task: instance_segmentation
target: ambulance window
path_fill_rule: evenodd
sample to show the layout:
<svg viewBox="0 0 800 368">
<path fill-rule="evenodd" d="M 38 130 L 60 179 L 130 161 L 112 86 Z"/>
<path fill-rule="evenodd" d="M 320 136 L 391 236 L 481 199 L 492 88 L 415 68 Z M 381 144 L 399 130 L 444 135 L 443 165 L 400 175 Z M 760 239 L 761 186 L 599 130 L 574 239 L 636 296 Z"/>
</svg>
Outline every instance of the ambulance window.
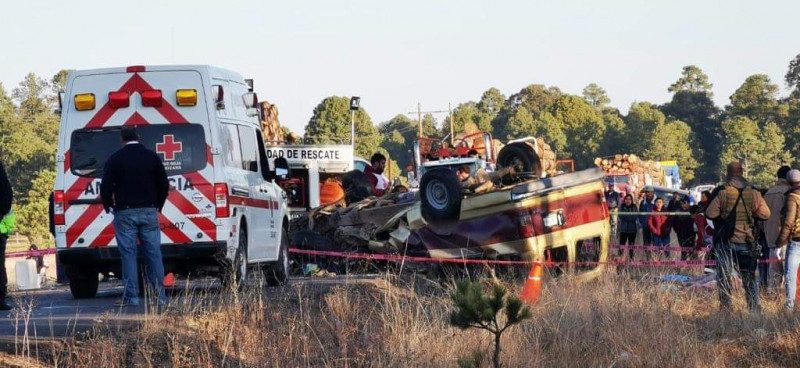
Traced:
<svg viewBox="0 0 800 368">
<path fill-rule="evenodd" d="M 206 144 L 203 126 L 196 124 L 155 124 L 138 126 L 136 130 L 140 138 L 140 143 L 150 150 L 156 152 L 163 162 L 168 175 L 177 175 L 202 170 L 207 165 L 206 154 Z M 106 161 L 115 152 L 120 149 L 120 126 L 104 129 L 75 130 L 71 135 L 70 152 L 70 168 L 73 174 L 86 177 L 101 178 Z"/>
<path fill-rule="evenodd" d="M 228 147 L 226 157 L 227 158 L 226 163 L 228 167 L 237 168 L 242 168 L 242 155 L 240 143 L 238 130 L 236 125 L 228 124 L 222 125 L 226 128 L 227 134 L 227 145 Z"/>
<path fill-rule="evenodd" d="M 249 171 L 258 172 L 258 147 L 254 128 L 246 126 L 238 126 L 240 140 L 242 153 L 242 168 Z"/>
</svg>

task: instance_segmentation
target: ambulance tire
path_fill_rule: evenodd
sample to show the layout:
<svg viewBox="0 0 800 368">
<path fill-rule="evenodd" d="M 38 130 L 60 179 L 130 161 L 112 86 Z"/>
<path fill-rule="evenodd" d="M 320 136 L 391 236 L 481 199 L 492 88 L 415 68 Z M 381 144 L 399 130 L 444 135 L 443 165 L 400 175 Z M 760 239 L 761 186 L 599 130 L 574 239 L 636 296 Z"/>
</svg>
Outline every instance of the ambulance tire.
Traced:
<svg viewBox="0 0 800 368">
<path fill-rule="evenodd" d="M 223 274 L 221 279 L 223 286 L 228 287 L 235 284 L 240 291 L 246 283 L 248 274 L 247 254 L 248 240 L 246 226 L 240 226 L 238 240 L 239 238 L 239 244 L 233 261 Z"/>
<path fill-rule="evenodd" d="M 265 278 L 268 286 L 281 286 L 286 284 L 289 274 L 289 258 L 288 247 L 289 249 L 288 232 L 283 228 L 281 236 L 280 246 L 278 259 L 270 266 L 265 271 Z"/>
<path fill-rule="evenodd" d="M 439 168 L 427 172 L 422 176 L 420 184 L 421 212 L 422 216 L 428 223 L 435 224 L 442 224 L 458 220 L 461 209 L 461 184 L 455 173 L 449 169 L 445 168 Z"/>
<path fill-rule="evenodd" d="M 520 142 L 510 144 L 502 148 L 498 154 L 497 159 L 497 164 L 498 168 L 515 167 L 515 171 L 528 174 L 526 176 L 540 177 L 542 170 L 541 163 L 537 155 L 531 146 L 524 142 Z M 503 184 L 512 184 L 518 176 L 510 175 L 503 179 Z"/>
<path fill-rule="evenodd" d="M 97 293 L 99 282 L 99 272 L 92 268 L 83 268 L 75 266 L 68 266 L 67 271 L 70 289 L 74 299 L 83 299 L 94 298 Z"/>
</svg>

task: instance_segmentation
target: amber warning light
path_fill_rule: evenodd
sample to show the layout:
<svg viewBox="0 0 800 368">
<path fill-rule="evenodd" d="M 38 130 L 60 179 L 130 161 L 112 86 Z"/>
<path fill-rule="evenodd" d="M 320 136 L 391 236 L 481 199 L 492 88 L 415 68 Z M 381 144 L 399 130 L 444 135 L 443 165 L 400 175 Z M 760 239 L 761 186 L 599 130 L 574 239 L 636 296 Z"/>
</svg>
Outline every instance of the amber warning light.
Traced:
<svg viewBox="0 0 800 368">
<path fill-rule="evenodd" d="M 178 89 L 176 92 L 176 101 L 178 106 L 195 106 L 197 103 L 197 91 L 194 89 Z"/>
<path fill-rule="evenodd" d="M 94 94 L 90 93 L 83 94 L 76 94 L 74 97 L 74 102 L 76 110 L 80 111 L 84 111 L 93 110 L 95 107 L 95 98 Z"/>
</svg>

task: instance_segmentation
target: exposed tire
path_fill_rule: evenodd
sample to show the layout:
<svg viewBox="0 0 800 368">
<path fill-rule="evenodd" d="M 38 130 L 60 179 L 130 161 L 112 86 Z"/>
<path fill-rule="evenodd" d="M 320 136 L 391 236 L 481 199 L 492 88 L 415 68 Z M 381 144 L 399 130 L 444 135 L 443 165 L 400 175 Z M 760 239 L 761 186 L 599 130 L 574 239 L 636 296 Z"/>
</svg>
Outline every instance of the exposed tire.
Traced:
<svg viewBox="0 0 800 368">
<path fill-rule="evenodd" d="M 422 177 L 420 184 L 421 212 L 424 219 L 429 223 L 436 224 L 445 223 L 458 220 L 461 208 L 461 184 L 455 173 L 446 168 L 440 168 L 426 172 Z"/>
<path fill-rule="evenodd" d="M 245 226 L 240 226 L 238 241 L 238 247 L 232 264 L 229 266 L 221 279 L 223 286 L 228 286 L 235 285 L 241 290 L 247 281 L 248 276 L 247 253 L 248 236 Z"/>
<path fill-rule="evenodd" d="M 281 237 L 278 260 L 265 270 L 265 278 L 268 286 L 282 286 L 287 282 L 289 274 L 289 258 L 288 247 L 289 249 L 288 234 L 284 228 L 281 233 Z"/>
<path fill-rule="evenodd" d="M 516 142 L 508 145 L 502 148 L 498 154 L 496 163 L 499 169 L 511 167 L 514 167 L 516 172 L 524 173 L 528 176 L 541 177 L 542 169 L 540 159 L 531 146 L 523 142 Z M 506 176 L 503 180 L 504 184 L 509 184 L 514 182 L 514 176 Z"/>
<path fill-rule="evenodd" d="M 70 282 L 69 284 L 71 293 L 75 299 L 81 299 L 94 298 L 97 293 L 99 281 L 99 273 L 94 269 L 90 267 L 86 268 L 79 268 L 75 266 L 67 266 L 67 272 Z"/>
</svg>

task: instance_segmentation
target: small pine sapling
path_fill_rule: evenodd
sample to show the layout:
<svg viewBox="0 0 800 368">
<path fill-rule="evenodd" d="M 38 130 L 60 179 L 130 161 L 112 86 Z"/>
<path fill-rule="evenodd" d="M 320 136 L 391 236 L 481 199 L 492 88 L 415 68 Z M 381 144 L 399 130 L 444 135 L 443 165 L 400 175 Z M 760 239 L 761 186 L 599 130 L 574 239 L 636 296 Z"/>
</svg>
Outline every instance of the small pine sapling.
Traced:
<svg viewBox="0 0 800 368">
<path fill-rule="evenodd" d="M 530 310 L 524 306 L 521 300 L 513 297 L 506 297 L 507 291 L 503 286 L 497 284 L 493 285 L 491 295 L 487 295 L 479 282 L 472 282 L 468 280 L 457 282 L 456 290 L 450 295 L 455 308 L 450 317 L 450 324 L 462 329 L 473 328 L 483 329 L 491 332 L 494 336 L 495 347 L 493 357 L 493 367 L 500 368 L 501 340 L 502 334 L 510 327 L 532 316 Z M 505 309 L 505 321 L 500 320 L 500 312 Z"/>
</svg>

